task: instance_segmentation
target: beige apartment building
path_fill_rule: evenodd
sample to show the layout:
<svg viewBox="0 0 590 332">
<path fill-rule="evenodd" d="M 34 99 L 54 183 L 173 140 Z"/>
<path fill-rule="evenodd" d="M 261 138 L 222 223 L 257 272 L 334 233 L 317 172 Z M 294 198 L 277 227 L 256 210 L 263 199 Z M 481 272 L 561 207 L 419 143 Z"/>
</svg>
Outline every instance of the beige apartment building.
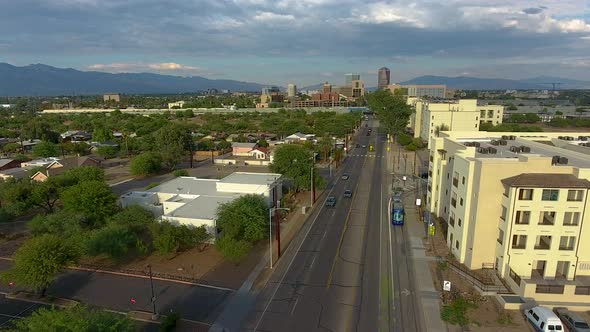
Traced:
<svg viewBox="0 0 590 332">
<path fill-rule="evenodd" d="M 504 107 L 499 105 L 490 105 L 484 106 L 478 105 L 476 99 L 469 99 L 432 102 L 422 98 L 412 97 L 408 97 L 407 103 L 413 107 L 414 111 L 410 118 L 409 125 L 415 137 L 420 137 L 430 145 L 430 139 L 438 134 L 442 131 L 478 131 L 481 123 L 488 122 L 496 125 L 502 122 Z M 482 113 L 485 117 L 482 120 Z"/>
<path fill-rule="evenodd" d="M 493 266 L 498 274 L 515 293 L 543 305 L 568 307 L 581 310 L 590 308 L 590 212 L 589 192 L 590 186 L 590 147 L 585 146 L 590 138 L 590 133 L 498 133 L 473 131 L 469 132 L 444 132 L 431 138 L 429 174 L 426 204 L 429 211 L 446 222 L 448 227 L 446 241 L 454 257 L 472 270 Z"/>
</svg>

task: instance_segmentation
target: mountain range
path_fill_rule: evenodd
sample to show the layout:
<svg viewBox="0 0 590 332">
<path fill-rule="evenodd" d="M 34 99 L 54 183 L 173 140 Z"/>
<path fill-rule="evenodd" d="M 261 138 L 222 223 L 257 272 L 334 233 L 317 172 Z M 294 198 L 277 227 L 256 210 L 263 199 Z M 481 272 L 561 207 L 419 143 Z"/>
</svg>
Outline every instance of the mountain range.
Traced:
<svg viewBox="0 0 590 332">
<path fill-rule="evenodd" d="M 198 76 L 186 77 L 148 73 L 120 73 L 116 74 L 92 71 L 82 71 L 69 68 L 63 69 L 41 64 L 36 64 L 20 67 L 0 62 L 0 96 L 45 96 L 68 95 L 88 95 L 114 92 L 127 94 L 174 93 L 194 92 L 213 88 L 220 90 L 259 92 L 262 88 L 269 85 L 231 80 L 210 79 Z M 561 89 L 581 89 L 590 88 L 590 82 L 556 77 L 544 76 L 518 80 L 503 79 L 478 78 L 462 76 L 457 77 L 437 76 L 421 76 L 400 83 L 403 84 L 445 84 L 449 88 L 471 90 L 539 89 L 553 89 L 552 82 L 562 83 L 555 87 Z M 300 88 L 300 90 L 320 90 L 323 83 Z M 369 92 L 376 88 L 368 87 Z"/>
<path fill-rule="evenodd" d="M 68 95 L 89 95 L 115 92 L 127 94 L 172 93 L 194 92 L 213 88 L 220 90 L 226 89 L 232 91 L 260 91 L 265 85 L 254 83 L 231 80 L 215 80 L 197 76 L 185 77 L 147 73 L 125 73 L 115 74 L 92 71 L 81 71 L 69 68 L 63 69 L 41 64 L 36 64 L 20 67 L 15 66 L 5 63 L 0 63 L 0 96 L 45 96 Z"/>
</svg>

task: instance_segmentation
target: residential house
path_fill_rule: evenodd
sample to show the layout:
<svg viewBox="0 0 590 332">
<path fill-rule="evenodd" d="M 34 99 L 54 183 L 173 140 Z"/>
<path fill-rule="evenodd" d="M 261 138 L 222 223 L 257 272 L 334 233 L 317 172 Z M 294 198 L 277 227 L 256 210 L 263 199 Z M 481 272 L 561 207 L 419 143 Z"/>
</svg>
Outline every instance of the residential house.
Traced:
<svg viewBox="0 0 590 332">
<path fill-rule="evenodd" d="M 264 147 L 256 147 L 249 151 L 249 155 L 253 157 L 258 160 L 262 160 L 267 159 L 268 155 L 268 149 Z"/>
<path fill-rule="evenodd" d="M 194 177 L 179 177 L 146 191 L 138 191 L 126 193 L 120 197 L 121 206 L 139 205 L 152 212 L 158 219 L 176 224 L 182 224 L 196 227 L 204 226 L 214 239 L 219 235 L 219 230 L 216 224 L 217 208 L 222 204 L 230 202 L 241 196 L 248 194 L 258 194 L 263 196 L 268 207 L 277 206 L 282 196 L 282 190 L 281 175 L 272 173 L 257 173 L 235 172 L 222 179 L 202 179 Z"/>
<path fill-rule="evenodd" d="M 60 134 L 62 141 L 68 142 L 76 142 L 87 141 L 91 140 L 92 136 L 92 134 L 85 131 L 75 130 L 70 130 Z"/>
<path fill-rule="evenodd" d="M 315 141 L 316 137 L 315 134 L 305 134 L 298 132 L 297 133 L 287 136 L 284 140 L 284 141 L 289 143 L 296 142 Z"/>
<path fill-rule="evenodd" d="M 0 179 L 4 180 L 15 179 L 19 179 L 24 178 L 29 176 L 29 171 L 33 169 L 35 167 L 20 167 L 3 170 L 0 171 Z"/>
<path fill-rule="evenodd" d="M 30 179 L 37 181 L 42 182 L 46 180 L 51 176 L 55 176 L 61 174 L 66 171 L 76 167 L 90 166 L 97 167 L 101 167 L 101 161 L 92 157 L 86 156 L 81 157 L 72 157 L 54 161 L 46 166 L 43 171 L 39 171 L 32 175 Z"/>
<path fill-rule="evenodd" d="M 58 160 L 59 160 L 59 158 L 53 157 L 48 157 L 50 158 L 46 158 L 31 160 L 32 161 L 21 162 L 20 167 L 24 168 L 27 167 L 35 168 L 36 167 L 45 167 L 50 164 Z"/>
<path fill-rule="evenodd" d="M 33 140 L 22 141 L 22 146 L 23 152 L 31 152 L 34 146 L 35 146 L 40 143 L 41 143 L 41 140 L 37 139 L 33 139 Z"/>
<path fill-rule="evenodd" d="M 250 156 L 250 151 L 257 147 L 257 143 L 241 143 L 235 142 L 233 143 L 232 144 L 232 155 L 235 156 Z"/>
<path fill-rule="evenodd" d="M 7 158 L 2 158 L 4 159 L 0 159 L 0 170 L 6 170 L 8 169 L 20 167 L 20 163 L 22 162 L 16 160 Z"/>
</svg>

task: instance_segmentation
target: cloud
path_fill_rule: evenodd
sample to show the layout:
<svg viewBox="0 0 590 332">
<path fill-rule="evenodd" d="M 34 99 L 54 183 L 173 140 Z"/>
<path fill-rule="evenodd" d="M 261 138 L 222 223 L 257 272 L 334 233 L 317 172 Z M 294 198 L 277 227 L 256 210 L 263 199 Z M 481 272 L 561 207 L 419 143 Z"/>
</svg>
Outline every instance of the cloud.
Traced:
<svg viewBox="0 0 590 332">
<path fill-rule="evenodd" d="M 543 10 L 543 9 L 538 7 L 534 8 L 535 7 L 531 8 L 527 8 L 523 9 L 523 13 L 532 15 L 541 13 Z"/>
<path fill-rule="evenodd" d="M 279 14 L 271 12 L 259 12 L 254 16 L 254 20 L 262 22 L 271 22 L 275 23 L 295 20 L 295 17 L 292 15 L 283 14 Z"/>
<path fill-rule="evenodd" d="M 99 64 L 93 64 L 86 67 L 91 70 L 103 71 L 108 72 L 119 72 L 117 73 L 128 72 L 154 71 L 163 72 L 169 71 L 176 72 L 202 72 L 205 70 L 199 67 L 193 66 L 182 65 L 177 63 L 171 62 L 165 63 L 121 63 Z"/>
</svg>

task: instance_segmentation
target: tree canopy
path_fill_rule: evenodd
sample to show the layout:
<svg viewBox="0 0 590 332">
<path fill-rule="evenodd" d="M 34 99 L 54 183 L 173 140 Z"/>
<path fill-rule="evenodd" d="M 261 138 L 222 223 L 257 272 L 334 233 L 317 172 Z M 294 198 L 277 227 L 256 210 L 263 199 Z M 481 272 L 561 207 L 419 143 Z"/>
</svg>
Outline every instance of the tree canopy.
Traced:
<svg viewBox="0 0 590 332">
<path fill-rule="evenodd" d="M 394 95 L 387 89 L 381 89 L 367 95 L 367 101 L 370 108 L 377 113 L 381 125 L 391 134 L 399 134 L 403 132 L 407 125 L 410 117 L 413 112 L 411 108 L 405 101 L 403 97 L 398 95 Z"/>
<path fill-rule="evenodd" d="M 64 190 L 60 196 L 65 209 L 74 212 L 78 212 L 89 218 L 90 223 L 101 222 L 116 212 L 117 208 L 116 202 L 117 198 L 110 188 L 105 182 L 99 181 L 86 181 L 75 185 Z"/>
<path fill-rule="evenodd" d="M 280 146 L 275 150 L 273 163 L 269 166 L 272 172 L 279 173 L 288 178 L 293 179 L 296 191 L 310 189 L 311 183 L 311 172 L 313 166 L 314 180 L 316 186 L 320 185 L 322 180 L 317 170 L 313 165 L 313 153 L 304 147 L 304 146 L 296 144 L 285 144 Z"/>
</svg>

